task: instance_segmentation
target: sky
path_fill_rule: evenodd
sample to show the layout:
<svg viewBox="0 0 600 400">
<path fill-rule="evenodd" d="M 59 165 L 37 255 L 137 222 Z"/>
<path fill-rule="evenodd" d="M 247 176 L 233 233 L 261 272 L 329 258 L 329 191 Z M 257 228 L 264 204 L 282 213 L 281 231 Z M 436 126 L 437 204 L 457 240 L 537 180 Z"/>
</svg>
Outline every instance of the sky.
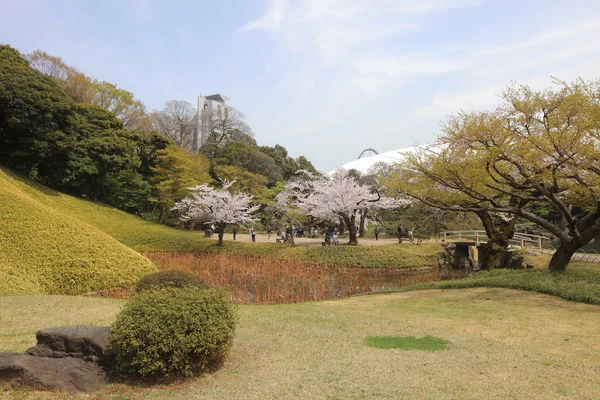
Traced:
<svg viewBox="0 0 600 400">
<path fill-rule="evenodd" d="M 134 93 L 151 110 L 159 109 L 169 100 L 185 100 L 195 105 L 199 94 L 221 93 L 231 99 L 227 103 L 243 112 L 260 145 L 282 144 L 294 158 L 304 154 L 318 169 L 325 172 L 354 159 L 367 147 L 382 152 L 434 141 L 447 117 L 462 110 L 486 110 L 499 105 L 502 89 L 511 84 L 527 84 L 540 89 L 552 86 L 552 77 L 569 81 L 578 77 L 597 79 L 600 73 L 600 0 L 581 0 L 266 0 L 174 1 L 134 0 L 103 1 L 57 0 L 0 0 L 0 43 L 8 44 L 25 54 L 37 49 L 62 57 L 66 63 L 99 80 L 106 80 Z"/>
</svg>

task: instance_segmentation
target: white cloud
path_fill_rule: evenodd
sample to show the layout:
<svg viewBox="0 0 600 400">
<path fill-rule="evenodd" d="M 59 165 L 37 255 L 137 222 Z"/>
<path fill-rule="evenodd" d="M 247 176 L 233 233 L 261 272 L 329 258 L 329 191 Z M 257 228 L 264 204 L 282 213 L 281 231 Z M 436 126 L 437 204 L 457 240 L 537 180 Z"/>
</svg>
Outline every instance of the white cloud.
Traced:
<svg viewBox="0 0 600 400">
<path fill-rule="evenodd" d="M 283 0 L 270 0 L 270 4 L 269 7 L 264 15 L 258 19 L 251 21 L 244 26 L 240 29 L 241 31 L 256 30 L 262 30 L 274 32 L 279 30 L 284 16 L 285 10 L 285 5 Z"/>
<path fill-rule="evenodd" d="M 402 1 L 392 1 L 391 4 L 394 13 L 403 14 L 428 14 L 435 13 L 455 8 L 460 8 L 477 5 L 487 2 L 489 0 L 423 0 L 419 1 L 406 0 Z"/>
<path fill-rule="evenodd" d="M 286 115 L 274 130 L 290 138 L 302 137 L 304 142 L 340 143 L 341 137 L 344 148 L 357 147 L 374 140 L 381 146 L 399 147 L 415 143 L 408 135 L 429 140 L 437 129 L 437 121 L 462 109 L 489 109 L 500 103 L 499 95 L 507 84 L 514 80 L 524 83 L 539 82 L 542 88 L 549 85 L 551 76 L 565 77 L 560 72 L 572 67 L 573 71 L 580 70 L 585 63 L 589 72 L 600 64 L 600 17 L 557 18 L 550 23 L 547 19 L 553 15 L 540 13 L 541 23 L 522 26 L 508 21 L 505 28 L 491 24 L 489 31 L 481 21 L 491 9 L 475 10 L 484 0 L 298 0 L 283 2 L 272 1 L 264 16 L 248 23 L 243 30 L 260 29 L 272 32 L 277 39 L 275 55 L 281 73 L 276 76 L 275 86 L 282 88 L 288 98 Z M 473 35 L 467 25 L 458 32 L 443 32 L 435 23 L 444 20 L 443 12 L 453 10 L 452 16 L 462 7 L 467 18 L 480 18 L 473 22 Z"/>
<path fill-rule="evenodd" d="M 507 85 L 514 81 L 540 89 L 551 85 L 551 75 L 570 80 L 579 76 L 592 77 L 598 73 L 586 64 L 600 65 L 600 19 L 592 19 L 555 27 L 550 31 L 543 32 L 524 38 L 520 41 L 503 45 L 487 45 L 481 49 L 476 49 L 462 59 L 464 70 L 472 78 L 469 87 L 459 92 L 435 91 L 431 96 L 428 104 L 415 107 L 415 114 L 425 118 L 440 119 L 447 115 L 462 110 L 478 110 L 495 108 L 501 101 L 499 96 Z M 579 39 L 582 35 L 591 38 L 583 41 Z"/>
<path fill-rule="evenodd" d="M 494 85 L 483 87 L 474 90 L 458 93 L 436 92 L 432 95 L 430 105 L 418 107 L 415 110 L 416 115 L 423 117 L 432 117 L 438 119 L 461 110 L 469 111 L 474 110 L 479 110 L 493 107 L 500 102 L 500 95 L 505 87 L 505 85 Z"/>
</svg>

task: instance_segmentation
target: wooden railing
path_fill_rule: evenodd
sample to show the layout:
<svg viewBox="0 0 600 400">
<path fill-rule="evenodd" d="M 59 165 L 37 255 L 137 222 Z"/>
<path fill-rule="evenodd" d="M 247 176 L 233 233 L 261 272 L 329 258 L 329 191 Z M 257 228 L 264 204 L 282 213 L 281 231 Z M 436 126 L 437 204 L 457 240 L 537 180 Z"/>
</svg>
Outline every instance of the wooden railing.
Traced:
<svg viewBox="0 0 600 400">
<path fill-rule="evenodd" d="M 460 231 L 449 231 L 441 233 L 443 241 L 462 241 L 467 240 L 476 242 L 478 244 L 483 242 L 487 242 L 488 238 L 486 232 L 483 230 L 462 230 Z M 533 247 L 541 250 L 543 247 L 543 240 L 549 240 L 548 237 L 523 233 L 515 233 L 513 237 L 510 241 L 511 245 L 523 248 L 529 247 Z"/>
</svg>

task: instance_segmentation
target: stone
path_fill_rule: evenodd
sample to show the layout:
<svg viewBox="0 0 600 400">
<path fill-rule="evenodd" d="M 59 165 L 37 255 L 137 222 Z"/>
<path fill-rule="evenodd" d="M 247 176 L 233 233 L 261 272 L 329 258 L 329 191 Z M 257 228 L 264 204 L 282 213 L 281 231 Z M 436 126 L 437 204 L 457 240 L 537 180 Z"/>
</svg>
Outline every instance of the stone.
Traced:
<svg viewBox="0 0 600 400">
<path fill-rule="evenodd" d="M 503 256 L 501 264 L 501 268 L 512 269 L 525 269 L 524 259 L 523 255 L 515 252 L 510 251 L 506 251 Z"/>
<path fill-rule="evenodd" d="M 88 363 L 80 359 L 70 357 L 60 358 L 35 357 L 27 354 L 7 353 L 0 353 L 0 384 L 3 388 L 8 389 L 24 386 L 42 389 L 53 389 L 65 391 L 72 395 L 97 391 L 102 389 L 106 384 L 104 371 L 96 365 Z"/>
<path fill-rule="evenodd" d="M 26 354 L 38 357 L 43 357 L 60 358 L 69 357 L 87 360 L 94 360 L 100 365 L 106 369 L 111 370 L 115 363 L 115 357 L 110 345 L 107 334 L 111 327 L 101 327 L 86 325 L 78 325 L 74 326 L 69 326 L 39 330 L 36 335 L 37 341 L 37 345 L 26 350 Z"/>
</svg>

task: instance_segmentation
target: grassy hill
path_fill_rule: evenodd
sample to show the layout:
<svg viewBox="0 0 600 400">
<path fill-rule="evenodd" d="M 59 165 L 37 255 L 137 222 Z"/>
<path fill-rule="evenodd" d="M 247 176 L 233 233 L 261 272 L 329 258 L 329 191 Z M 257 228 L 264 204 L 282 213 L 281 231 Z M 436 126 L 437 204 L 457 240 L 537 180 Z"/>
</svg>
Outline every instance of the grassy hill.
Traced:
<svg viewBox="0 0 600 400">
<path fill-rule="evenodd" d="M 435 252 L 442 250 L 437 246 L 400 246 L 342 246 L 337 248 L 305 247 L 292 248 L 273 243 L 257 243 L 227 242 L 225 246 L 217 247 L 215 240 L 204 240 L 201 234 L 187 231 L 182 231 L 147 221 L 132 215 L 108 206 L 80 199 L 57 192 L 24 178 L 18 176 L 5 169 L 1 169 L 0 179 L 9 182 L 17 190 L 30 199 L 73 218 L 86 223 L 106 233 L 136 251 L 149 251 L 212 252 L 231 255 L 254 256 L 266 256 L 279 259 L 297 259 L 305 262 L 323 265 L 335 265 L 349 267 L 382 268 L 396 268 L 429 266 L 435 263 Z"/>
<path fill-rule="evenodd" d="M 433 266 L 436 251 L 426 246 L 370 246 L 326 248 L 316 247 L 291 247 L 273 243 L 257 243 L 227 242 L 225 246 L 216 246 L 216 241 L 203 239 L 201 234 L 171 228 L 147 221 L 114 208 L 60 193 L 0 167 L 0 283 L 0 293 L 80 293 L 106 287 L 127 286 L 143 275 L 155 269 L 154 265 L 135 251 L 148 251 L 210 252 L 232 255 L 269 257 L 283 260 L 293 259 L 312 264 L 370 268 L 393 268 Z"/>
<path fill-rule="evenodd" d="M 156 270 L 155 266 L 147 259 L 104 232 L 78 218 L 83 213 L 94 214 L 93 210 L 102 208 L 90 203 L 66 196 L 18 178 L 4 169 L 0 169 L 0 294 L 23 293 L 53 293 L 76 294 L 108 287 L 129 286 L 142 276 Z M 78 204 L 83 207 L 62 207 L 62 204 Z M 105 219 L 105 224 L 109 225 L 118 219 Z"/>
<path fill-rule="evenodd" d="M 201 239 L 201 235 L 190 232 L 183 232 L 158 224 L 150 222 L 112 207 L 66 195 L 48 188 L 30 180 L 17 175 L 0 166 L 0 185 L 4 186 L 5 181 L 27 197 L 61 213 L 86 223 L 111 236 L 129 247 L 138 250 L 175 250 L 184 251 L 193 249 Z"/>
</svg>

